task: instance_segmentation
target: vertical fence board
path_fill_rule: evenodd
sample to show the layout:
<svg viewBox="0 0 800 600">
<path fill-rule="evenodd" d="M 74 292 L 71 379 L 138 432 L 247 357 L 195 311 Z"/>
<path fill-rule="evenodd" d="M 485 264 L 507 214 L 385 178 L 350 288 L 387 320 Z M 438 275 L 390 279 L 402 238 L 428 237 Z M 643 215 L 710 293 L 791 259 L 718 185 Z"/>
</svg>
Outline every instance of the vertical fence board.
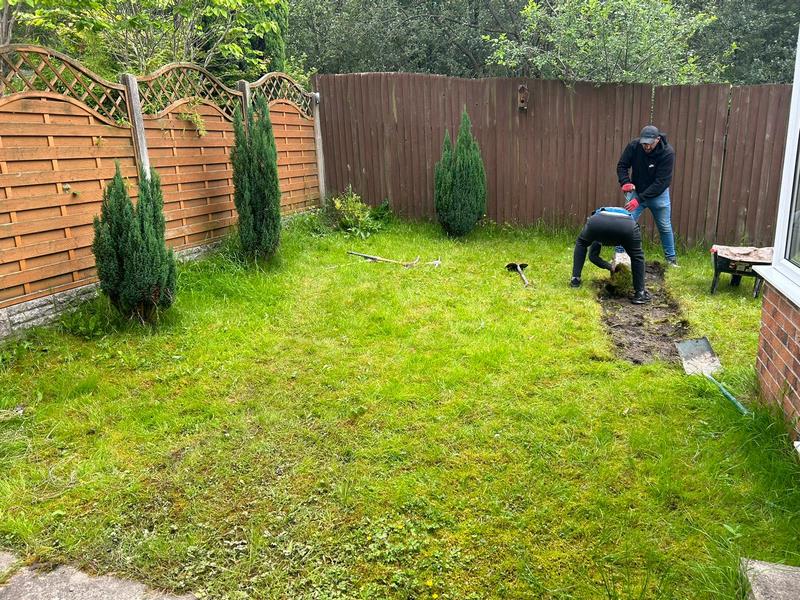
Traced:
<svg viewBox="0 0 800 600">
<path fill-rule="evenodd" d="M 340 139 L 327 145 L 339 148 L 328 173 L 340 189 L 351 183 L 364 187 L 372 204 L 389 197 L 398 214 L 415 218 L 433 218 L 433 173 L 446 129 L 455 145 L 462 108 L 467 107 L 486 167 L 489 217 L 499 222 L 533 223 L 540 219 L 555 223 L 579 223 L 595 206 L 621 203 L 616 177 L 616 163 L 625 145 L 651 120 L 668 134 L 669 141 L 676 148 L 676 167 L 671 193 L 673 200 L 673 225 L 680 240 L 690 244 L 702 242 L 770 241 L 788 110 L 788 86 L 754 86 L 758 91 L 721 85 L 693 86 L 603 85 L 575 84 L 571 89 L 560 82 L 513 79 L 466 80 L 432 75 L 382 74 L 375 76 L 343 75 L 317 77 L 336 109 L 323 113 L 326 120 L 340 120 Z M 516 95 L 520 83 L 529 86 L 529 112 L 517 110 Z M 652 220 L 647 212 L 641 222 L 647 235 L 656 236 Z M 353 127 L 354 119 L 371 121 L 363 127 Z M 358 79 L 360 87 L 356 93 L 347 83 Z M 326 125 L 324 131 L 336 136 L 337 128 Z M 374 99 L 376 111 L 363 107 Z M 345 96 L 355 93 L 359 102 Z M 732 109 L 728 118 L 729 95 Z"/>
<path fill-rule="evenodd" d="M 722 147 L 725 130 L 725 121 L 728 87 L 719 85 L 705 86 L 673 86 L 656 88 L 654 94 L 653 121 L 666 135 L 676 152 L 675 170 L 671 190 L 674 229 L 681 240 L 690 244 L 709 239 L 715 227 L 721 173 Z M 648 218 L 647 229 L 652 236 L 656 235 L 652 220 Z"/>
<path fill-rule="evenodd" d="M 788 118 L 788 109 L 791 85 L 735 86 L 731 93 L 727 146 L 721 188 L 720 216 L 717 236 L 731 243 L 750 243 L 758 245 L 770 245 L 773 239 Z"/>
</svg>

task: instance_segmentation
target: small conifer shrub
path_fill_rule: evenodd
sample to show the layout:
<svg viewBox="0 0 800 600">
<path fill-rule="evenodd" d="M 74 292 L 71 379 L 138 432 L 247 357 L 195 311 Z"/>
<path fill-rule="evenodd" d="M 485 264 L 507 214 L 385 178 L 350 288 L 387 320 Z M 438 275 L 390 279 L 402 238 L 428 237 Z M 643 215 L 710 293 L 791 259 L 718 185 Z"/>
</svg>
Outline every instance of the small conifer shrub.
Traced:
<svg viewBox="0 0 800 600">
<path fill-rule="evenodd" d="M 138 319 L 142 322 L 153 322 L 161 310 L 165 310 L 171 306 L 175 298 L 176 280 L 176 266 L 174 252 L 166 247 L 165 236 L 165 221 L 163 213 L 163 198 L 159 176 L 151 169 L 149 179 L 143 170 L 139 174 L 139 199 L 134 207 L 117 163 L 115 176 L 104 191 L 100 217 L 94 218 L 94 231 L 93 250 L 101 290 L 109 299 L 112 305 L 125 317 Z"/>
<path fill-rule="evenodd" d="M 446 228 L 444 223 L 445 215 L 449 215 L 452 209 L 452 194 L 453 156 L 452 145 L 449 132 L 446 129 L 442 147 L 441 160 L 435 165 L 434 180 L 434 202 L 436 214 L 441 224 Z"/>
<path fill-rule="evenodd" d="M 464 109 L 455 147 L 452 148 L 448 131 L 446 132 L 443 144 L 442 157 L 435 169 L 434 203 L 438 220 L 448 235 L 455 236 L 463 236 L 472 231 L 480 219 L 484 216 L 486 209 L 486 175 L 479 147 L 471 131 L 471 121 Z"/>
<path fill-rule="evenodd" d="M 243 252 L 251 259 L 269 258 L 276 252 L 280 239 L 281 218 L 280 211 L 280 191 L 277 166 L 277 153 L 267 101 L 262 95 L 255 101 L 255 110 L 248 112 L 246 128 L 238 107 L 234 119 L 235 144 L 232 154 L 234 189 L 234 200 L 239 217 L 238 232 Z"/>
</svg>

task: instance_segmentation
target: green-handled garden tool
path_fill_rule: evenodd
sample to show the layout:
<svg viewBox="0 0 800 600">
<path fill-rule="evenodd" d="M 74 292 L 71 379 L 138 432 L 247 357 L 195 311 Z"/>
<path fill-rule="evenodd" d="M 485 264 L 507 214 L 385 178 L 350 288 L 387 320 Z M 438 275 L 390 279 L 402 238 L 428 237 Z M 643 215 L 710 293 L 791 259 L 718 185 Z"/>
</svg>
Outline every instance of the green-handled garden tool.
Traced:
<svg viewBox="0 0 800 600">
<path fill-rule="evenodd" d="M 721 363 L 712 348 L 709 341 L 705 336 L 701 338 L 684 340 L 676 343 L 676 347 L 680 356 L 684 370 L 688 374 L 699 374 L 704 376 L 719 388 L 721 392 L 737 409 L 742 415 L 749 415 L 750 411 L 739 402 L 722 383 L 712 375 L 721 369 Z"/>
</svg>

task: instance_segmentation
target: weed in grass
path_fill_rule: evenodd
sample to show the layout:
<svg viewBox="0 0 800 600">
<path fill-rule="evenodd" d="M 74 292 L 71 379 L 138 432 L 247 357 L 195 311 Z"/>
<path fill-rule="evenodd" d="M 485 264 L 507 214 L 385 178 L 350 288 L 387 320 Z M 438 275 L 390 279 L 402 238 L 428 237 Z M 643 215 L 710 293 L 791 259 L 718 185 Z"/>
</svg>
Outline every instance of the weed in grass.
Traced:
<svg viewBox="0 0 800 600">
<path fill-rule="evenodd" d="M 7 369 L 13 366 L 19 360 L 32 350 L 33 345 L 29 340 L 24 339 L 20 340 L 11 340 L 0 345 L 0 369 Z"/>
</svg>

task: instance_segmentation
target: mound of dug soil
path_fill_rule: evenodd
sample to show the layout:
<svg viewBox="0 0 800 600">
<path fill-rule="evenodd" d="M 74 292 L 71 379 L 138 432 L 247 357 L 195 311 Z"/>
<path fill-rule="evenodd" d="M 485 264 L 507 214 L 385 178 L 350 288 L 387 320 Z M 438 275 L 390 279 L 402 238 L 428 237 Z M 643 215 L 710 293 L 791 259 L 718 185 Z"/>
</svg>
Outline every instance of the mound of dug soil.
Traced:
<svg viewBox="0 0 800 600">
<path fill-rule="evenodd" d="M 677 304 L 669 295 L 664 285 L 664 267 L 659 263 L 650 263 L 646 269 L 646 287 L 652 297 L 650 304 L 640 305 L 631 304 L 629 294 L 620 294 L 614 285 L 606 284 L 601 287 L 598 298 L 603 308 L 603 320 L 619 355 L 635 364 L 639 364 L 661 360 L 677 362 L 679 358 L 673 342 L 685 338 L 688 332 L 688 323 L 683 317 Z"/>
</svg>

